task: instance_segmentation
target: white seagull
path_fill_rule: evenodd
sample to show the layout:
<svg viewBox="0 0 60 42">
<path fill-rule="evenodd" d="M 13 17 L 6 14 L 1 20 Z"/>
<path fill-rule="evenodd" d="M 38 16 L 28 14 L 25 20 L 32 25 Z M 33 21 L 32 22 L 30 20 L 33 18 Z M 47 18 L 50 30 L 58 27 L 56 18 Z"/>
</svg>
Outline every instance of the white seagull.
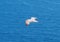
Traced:
<svg viewBox="0 0 60 42">
<path fill-rule="evenodd" d="M 36 17 L 31 17 L 29 20 L 28 18 L 25 22 L 27 27 L 31 22 L 38 22 Z"/>
</svg>

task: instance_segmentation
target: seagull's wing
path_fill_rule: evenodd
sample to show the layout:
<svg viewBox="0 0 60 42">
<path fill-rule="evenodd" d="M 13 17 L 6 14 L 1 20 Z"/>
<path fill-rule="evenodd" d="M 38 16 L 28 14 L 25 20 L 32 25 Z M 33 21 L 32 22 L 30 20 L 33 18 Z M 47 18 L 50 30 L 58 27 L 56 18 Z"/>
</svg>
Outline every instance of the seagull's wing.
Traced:
<svg viewBox="0 0 60 42">
<path fill-rule="evenodd" d="M 35 17 L 31 17 L 31 19 L 38 19 Z"/>
</svg>

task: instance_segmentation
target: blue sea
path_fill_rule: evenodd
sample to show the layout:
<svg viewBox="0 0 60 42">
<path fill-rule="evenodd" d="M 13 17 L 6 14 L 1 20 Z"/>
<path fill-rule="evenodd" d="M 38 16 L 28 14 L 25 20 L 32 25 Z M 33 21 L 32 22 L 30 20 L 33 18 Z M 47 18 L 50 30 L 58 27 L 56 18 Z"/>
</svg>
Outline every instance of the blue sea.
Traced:
<svg viewBox="0 0 60 42">
<path fill-rule="evenodd" d="M 0 0 L 0 42 L 60 42 L 60 0 Z M 39 22 L 37 23 L 32 23 L 28 26 L 25 25 L 25 20 L 31 18 L 32 17 L 37 17 Z"/>
</svg>

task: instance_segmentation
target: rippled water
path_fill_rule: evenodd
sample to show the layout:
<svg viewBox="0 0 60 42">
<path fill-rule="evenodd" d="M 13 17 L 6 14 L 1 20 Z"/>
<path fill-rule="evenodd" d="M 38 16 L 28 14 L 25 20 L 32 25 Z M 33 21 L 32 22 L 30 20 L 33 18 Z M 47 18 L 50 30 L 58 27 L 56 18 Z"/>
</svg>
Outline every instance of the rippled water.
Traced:
<svg viewBox="0 0 60 42">
<path fill-rule="evenodd" d="M 0 0 L 0 42 L 60 42 L 60 0 Z M 33 17 L 31 16 L 37 17 L 39 22 L 37 23 L 31 23 L 30 25 L 26 27 L 25 22 L 25 20 L 31 17 Z"/>
</svg>

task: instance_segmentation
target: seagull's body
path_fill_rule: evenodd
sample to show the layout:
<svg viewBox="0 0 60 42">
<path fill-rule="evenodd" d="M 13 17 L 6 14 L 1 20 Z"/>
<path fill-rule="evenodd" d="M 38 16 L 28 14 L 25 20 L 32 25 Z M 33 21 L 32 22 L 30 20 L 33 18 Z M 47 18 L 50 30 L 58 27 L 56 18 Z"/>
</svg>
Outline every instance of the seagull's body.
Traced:
<svg viewBox="0 0 60 42">
<path fill-rule="evenodd" d="M 39 22 L 35 19 L 38 19 L 35 17 L 31 17 L 31 19 L 27 19 L 26 22 L 27 27 L 31 22 Z"/>
</svg>

